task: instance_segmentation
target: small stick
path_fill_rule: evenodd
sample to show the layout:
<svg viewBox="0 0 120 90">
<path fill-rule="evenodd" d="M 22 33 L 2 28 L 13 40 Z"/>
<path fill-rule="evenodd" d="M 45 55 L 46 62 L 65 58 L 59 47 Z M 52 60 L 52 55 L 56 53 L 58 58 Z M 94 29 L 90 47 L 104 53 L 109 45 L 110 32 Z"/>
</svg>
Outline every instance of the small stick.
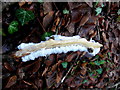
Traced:
<svg viewBox="0 0 120 90">
<path fill-rule="evenodd" d="M 63 83 L 65 79 L 71 70 L 73 66 L 73 64 L 69 69 L 65 76 L 62 78 L 61 83 Z"/>
</svg>

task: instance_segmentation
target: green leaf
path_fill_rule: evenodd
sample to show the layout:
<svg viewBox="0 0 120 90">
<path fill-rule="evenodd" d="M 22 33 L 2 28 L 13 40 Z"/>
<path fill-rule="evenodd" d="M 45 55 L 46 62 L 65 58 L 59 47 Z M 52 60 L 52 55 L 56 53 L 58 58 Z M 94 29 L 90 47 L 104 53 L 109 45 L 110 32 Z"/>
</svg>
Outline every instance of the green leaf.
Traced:
<svg viewBox="0 0 120 90">
<path fill-rule="evenodd" d="M 99 3 L 98 0 L 97 1 L 98 2 L 95 2 L 94 6 L 95 8 L 98 4 Z"/>
<path fill-rule="evenodd" d="M 93 78 L 97 78 L 99 76 L 95 75 L 97 76 L 93 76 Z"/>
<path fill-rule="evenodd" d="M 100 69 L 98 69 L 96 70 L 98 74 L 101 74 L 103 70 L 101 67 Z"/>
<path fill-rule="evenodd" d="M 64 9 L 63 12 L 63 14 L 69 14 L 69 11 L 66 9 Z"/>
<path fill-rule="evenodd" d="M 101 64 L 103 64 L 107 61 L 103 60 L 100 60 L 99 63 Z"/>
<path fill-rule="evenodd" d="M 63 68 L 67 68 L 68 62 L 65 62 L 61 63 L 63 67 Z"/>
<path fill-rule="evenodd" d="M 21 24 L 22 26 L 27 23 L 31 20 L 33 20 L 35 17 L 33 12 L 31 11 L 27 11 L 23 9 L 19 9 L 17 10 L 16 11 L 16 16 Z"/>
<path fill-rule="evenodd" d="M 96 63 L 94 64 L 99 66 L 100 64 L 98 60 L 93 62 Z"/>
<path fill-rule="evenodd" d="M 83 84 L 89 81 L 87 80 L 85 80 L 81 83 Z"/>
<path fill-rule="evenodd" d="M 91 72 L 90 71 L 89 76 L 91 76 L 95 73 L 93 72 Z"/>
<path fill-rule="evenodd" d="M 95 59 L 99 59 L 99 55 L 97 55 L 96 54 Z"/>
<path fill-rule="evenodd" d="M 120 8 L 117 13 L 119 16 L 120 14 Z"/>
<path fill-rule="evenodd" d="M 43 3 L 45 1 L 41 0 L 38 0 L 39 3 Z"/>
<path fill-rule="evenodd" d="M 95 63 L 93 62 L 91 62 L 88 64 L 95 65 Z"/>
<path fill-rule="evenodd" d="M 104 7 L 104 4 L 102 4 L 101 7 Z"/>
<path fill-rule="evenodd" d="M 41 37 L 42 40 L 45 40 L 45 37 L 49 37 L 54 34 L 52 33 L 54 32 L 45 32 Z"/>
<path fill-rule="evenodd" d="M 97 14 L 96 15 L 96 16 L 100 14 L 102 12 L 102 8 L 98 7 L 99 8 L 95 8 L 97 9 L 95 10 Z"/>
<path fill-rule="evenodd" d="M 8 32 L 11 34 L 13 34 L 13 33 L 18 31 L 18 22 L 16 21 L 12 21 L 9 26 L 8 28 Z"/>
</svg>

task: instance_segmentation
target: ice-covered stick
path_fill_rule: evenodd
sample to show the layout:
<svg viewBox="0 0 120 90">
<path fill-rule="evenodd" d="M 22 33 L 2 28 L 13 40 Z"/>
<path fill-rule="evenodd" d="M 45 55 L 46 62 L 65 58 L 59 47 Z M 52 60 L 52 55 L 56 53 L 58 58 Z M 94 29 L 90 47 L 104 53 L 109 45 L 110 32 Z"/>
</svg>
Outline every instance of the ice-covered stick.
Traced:
<svg viewBox="0 0 120 90">
<path fill-rule="evenodd" d="M 58 35 L 53 35 L 54 39 L 55 40 L 51 39 L 47 38 L 48 39 L 49 39 L 49 40 L 39 43 L 29 43 L 27 44 L 23 43 L 18 46 L 18 49 L 21 49 L 15 53 L 15 56 L 19 58 L 20 57 L 22 57 L 22 61 L 26 62 L 24 61 L 34 60 L 34 59 L 39 57 L 40 56 L 46 56 L 52 54 L 62 53 L 66 53 L 70 51 L 83 51 L 87 52 L 92 55 L 94 56 L 95 55 L 100 51 L 100 47 L 102 47 L 102 44 L 99 43 L 94 41 L 95 40 L 88 41 L 84 38 L 80 38 L 80 36 L 67 37 Z M 91 53 L 89 53 L 88 48 L 90 48 L 94 51 Z"/>
</svg>

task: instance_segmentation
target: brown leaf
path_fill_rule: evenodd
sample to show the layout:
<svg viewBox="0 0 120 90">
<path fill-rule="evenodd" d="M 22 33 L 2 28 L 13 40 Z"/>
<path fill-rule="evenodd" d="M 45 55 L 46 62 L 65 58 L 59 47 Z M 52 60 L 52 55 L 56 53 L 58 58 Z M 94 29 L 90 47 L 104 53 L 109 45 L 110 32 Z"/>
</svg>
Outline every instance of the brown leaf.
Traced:
<svg viewBox="0 0 120 90">
<path fill-rule="evenodd" d="M 58 66 L 64 61 L 60 60 L 59 59 L 58 63 L 54 64 L 52 67 L 51 71 L 55 71 L 57 67 Z"/>
<path fill-rule="evenodd" d="M 55 81 L 56 71 L 55 71 L 51 74 L 53 75 L 47 75 L 46 82 L 47 88 L 51 88 L 55 83 Z"/>
<path fill-rule="evenodd" d="M 70 62 L 74 59 L 75 59 L 75 57 L 79 54 L 76 52 L 74 52 L 70 54 L 66 57 L 65 61 Z"/>
<path fill-rule="evenodd" d="M 48 67 L 55 62 L 56 55 L 54 54 L 52 54 L 48 56 L 48 60 L 45 61 L 46 66 Z"/>
<path fill-rule="evenodd" d="M 36 80 L 35 78 L 35 83 L 38 88 L 42 88 L 43 84 L 43 81 L 41 79 L 37 78 Z"/>
<path fill-rule="evenodd" d="M 56 81 L 58 84 L 61 80 L 62 76 L 62 72 L 60 72 L 57 74 Z"/>
<path fill-rule="evenodd" d="M 79 26 L 83 26 L 89 19 L 91 16 L 90 12 L 87 12 L 87 13 L 83 15 L 82 20 L 81 18 Z"/>
<path fill-rule="evenodd" d="M 57 17 L 54 22 L 54 25 L 58 26 L 58 25 L 60 21 L 60 17 Z"/>
<path fill-rule="evenodd" d="M 71 16 L 72 18 L 71 22 L 74 23 L 75 23 L 79 22 L 83 15 L 83 14 L 75 10 L 72 10 Z"/>
<path fill-rule="evenodd" d="M 50 11 L 43 19 L 43 25 L 46 30 L 50 24 L 51 23 L 53 19 L 54 11 Z"/>
<path fill-rule="evenodd" d="M 84 16 L 86 12 L 87 13 L 91 11 L 90 9 L 92 8 L 88 7 L 89 6 L 85 3 L 80 3 L 77 7 L 76 5 L 74 6 L 75 5 L 70 3 L 68 4 L 72 7 L 69 8 L 74 7 L 71 11 L 71 15 L 72 19 L 71 22 L 75 22 L 76 23 L 80 21 L 83 16 L 83 14 Z M 78 3 L 78 2 L 77 1 L 77 3 Z M 75 2 L 75 4 L 76 4 L 76 3 Z"/>
<path fill-rule="evenodd" d="M 90 35 L 90 38 L 92 38 L 96 36 L 97 35 L 97 31 L 96 31 Z M 94 30 L 89 30 L 92 31 Z"/>
<path fill-rule="evenodd" d="M 19 6 L 22 7 L 24 5 L 25 5 L 26 2 L 19 2 Z"/>
<path fill-rule="evenodd" d="M 106 35 L 103 31 L 102 34 L 102 36 L 104 41 L 107 42 L 108 42 L 107 37 L 106 39 Z"/>
<path fill-rule="evenodd" d="M 5 87 L 5 88 L 9 88 L 15 84 L 17 79 L 17 76 L 15 75 L 11 77 L 10 77 L 8 81 L 6 86 Z"/>
<path fill-rule="evenodd" d="M 46 67 L 42 74 L 43 77 L 46 73 L 48 69 L 48 67 Z"/>
<path fill-rule="evenodd" d="M 48 68 L 53 62 L 52 60 L 46 60 L 45 63 Z"/>
<path fill-rule="evenodd" d="M 7 70 L 12 71 L 14 70 L 8 62 L 4 62 L 4 66 Z"/>
<path fill-rule="evenodd" d="M 74 23 L 70 23 L 67 28 L 70 33 L 74 33 L 75 31 L 75 25 L 74 27 L 75 24 Z"/>
<path fill-rule="evenodd" d="M 32 74 L 38 71 L 40 67 L 40 60 L 37 60 L 34 64 L 30 66 L 28 72 Z"/>
<path fill-rule="evenodd" d="M 82 65 L 82 68 L 86 68 L 86 65 L 89 63 L 87 62 L 83 63 L 82 63 L 81 67 Z"/>
<path fill-rule="evenodd" d="M 43 4 L 44 14 L 46 14 L 53 10 L 52 3 L 53 2 L 44 2 Z"/>
</svg>

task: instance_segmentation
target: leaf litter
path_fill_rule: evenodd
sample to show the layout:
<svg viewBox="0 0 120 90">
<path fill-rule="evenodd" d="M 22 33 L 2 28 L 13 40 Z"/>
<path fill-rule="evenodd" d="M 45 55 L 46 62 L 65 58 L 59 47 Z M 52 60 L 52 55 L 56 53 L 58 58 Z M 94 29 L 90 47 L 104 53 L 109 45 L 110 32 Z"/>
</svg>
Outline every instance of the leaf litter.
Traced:
<svg viewBox="0 0 120 90">
<path fill-rule="evenodd" d="M 3 89 L 9 88 L 10 89 L 20 88 L 21 89 L 28 89 L 32 88 L 39 89 L 70 89 L 103 88 L 108 88 L 119 89 L 120 74 L 120 45 L 119 41 L 120 37 L 119 35 L 120 31 L 119 24 L 119 13 L 120 9 L 118 2 L 112 3 L 114 2 L 100 2 L 93 3 L 91 2 L 67 2 L 63 3 L 49 2 L 42 2 L 42 4 L 40 0 L 40 3 L 30 2 L 31 3 L 23 2 L 15 3 L 4 9 L 2 12 L 3 15 L 2 20 L 3 25 L 2 30 L 5 34 L 5 37 L 3 34 L 3 44 L 2 46 L 3 50 L 2 54 L 3 54 L 2 60 L 3 60 L 2 68 L 3 81 L 2 83 Z M 13 57 L 12 55 L 16 50 L 17 45 L 24 42 L 35 42 L 37 43 L 43 40 L 47 36 L 49 36 L 53 34 L 64 35 L 69 36 L 80 35 L 88 40 L 93 39 L 99 42 L 103 45 L 99 54 L 94 57 L 86 57 L 88 53 L 82 52 L 69 52 L 65 54 L 64 53 L 60 54 L 53 54 L 49 56 L 45 57 L 40 57 L 32 61 L 26 62 L 24 63 L 20 60 Z M 16 26 L 10 23 L 16 21 L 17 21 Z M 15 28 L 7 28 L 11 26 Z M 9 56 L 6 59 L 5 56 Z"/>
</svg>

